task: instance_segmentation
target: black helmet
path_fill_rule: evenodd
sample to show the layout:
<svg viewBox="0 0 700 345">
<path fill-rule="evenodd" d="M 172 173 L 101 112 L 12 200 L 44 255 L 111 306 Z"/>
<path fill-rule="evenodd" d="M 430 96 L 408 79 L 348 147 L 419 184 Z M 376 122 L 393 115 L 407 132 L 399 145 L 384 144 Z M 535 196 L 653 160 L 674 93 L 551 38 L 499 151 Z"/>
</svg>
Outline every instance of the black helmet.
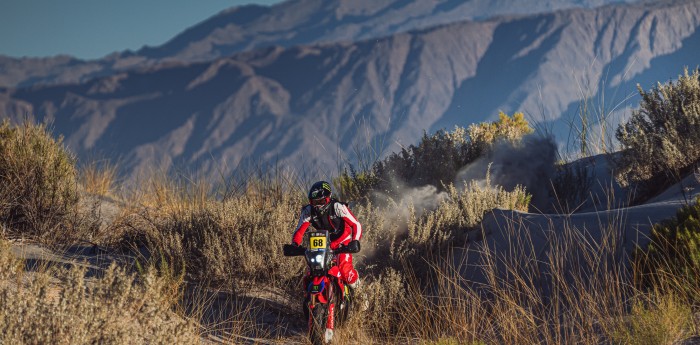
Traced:
<svg viewBox="0 0 700 345">
<path fill-rule="evenodd" d="M 325 181 L 318 181 L 312 185 L 310 189 L 308 194 L 309 202 L 312 206 L 318 210 L 323 210 L 330 202 L 331 197 L 332 193 L 331 188 L 329 183 Z"/>
</svg>

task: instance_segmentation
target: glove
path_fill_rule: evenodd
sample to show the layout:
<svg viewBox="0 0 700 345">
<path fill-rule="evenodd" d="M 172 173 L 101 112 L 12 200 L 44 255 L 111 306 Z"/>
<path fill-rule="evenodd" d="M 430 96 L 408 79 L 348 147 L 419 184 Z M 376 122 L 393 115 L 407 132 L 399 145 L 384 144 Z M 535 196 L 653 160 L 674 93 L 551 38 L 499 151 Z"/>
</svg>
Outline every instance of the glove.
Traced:
<svg viewBox="0 0 700 345">
<path fill-rule="evenodd" d="M 284 256 L 299 256 L 304 254 L 304 248 L 295 243 L 291 243 L 293 244 L 287 244 L 283 245 L 283 250 Z"/>
<path fill-rule="evenodd" d="M 351 240 L 346 247 L 348 252 L 351 253 L 355 253 L 359 252 L 361 248 L 359 240 Z"/>
</svg>

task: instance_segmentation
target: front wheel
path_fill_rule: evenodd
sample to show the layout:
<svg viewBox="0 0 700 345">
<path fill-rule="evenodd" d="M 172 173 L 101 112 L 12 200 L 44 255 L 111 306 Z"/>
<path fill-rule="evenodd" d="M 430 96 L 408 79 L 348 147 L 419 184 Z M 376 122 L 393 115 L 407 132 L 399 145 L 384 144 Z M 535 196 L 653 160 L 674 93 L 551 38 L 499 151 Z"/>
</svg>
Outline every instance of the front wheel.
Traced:
<svg viewBox="0 0 700 345">
<path fill-rule="evenodd" d="M 330 343 L 332 336 L 332 330 L 326 330 L 326 325 L 328 313 L 328 309 L 326 304 L 318 304 L 310 310 L 309 330 L 309 334 L 311 341 L 313 345 L 321 345 Z"/>
</svg>

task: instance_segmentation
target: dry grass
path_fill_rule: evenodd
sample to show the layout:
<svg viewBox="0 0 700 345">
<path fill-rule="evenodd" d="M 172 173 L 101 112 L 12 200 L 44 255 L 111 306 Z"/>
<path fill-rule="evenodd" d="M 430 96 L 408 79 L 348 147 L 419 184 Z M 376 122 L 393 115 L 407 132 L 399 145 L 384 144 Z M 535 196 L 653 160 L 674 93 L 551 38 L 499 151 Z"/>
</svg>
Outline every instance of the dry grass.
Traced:
<svg viewBox="0 0 700 345">
<path fill-rule="evenodd" d="M 423 280 L 408 268 L 403 271 L 407 282 L 405 293 L 394 306 L 393 315 L 385 311 L 374 318 L 394 318 L 395 325 L 381 330 L 395 332 L 389 337 L 397 343 L 418 340 L 428 343 L 449 343 L 450 339 L 459 339 L 459 343 L 548 344 L 590 344 L 613 343 L 648 344 L 673 344 L 699 333 L 693 321 L 692 297 L 700 292 L 677 288 L 678 280 L 648 291 L 635 286 L 632 269 L 624 260 L 619 262 L 619 248 L 613 239 L 621 227 L 618 219 L 608 224 L 603 241 L 593 242 L 572 225 L 550 232 L 548 251 L 537 254 L 533 252 L 533 239 L 520 223 L 508 223 L 503 230 L 507 239 L 507 254 L 498 254 L 485 242 L 474 245 L 470 250 L 476 250 L 480 259 L 476 262 L 456 261 L 460 250 L 431 257 L 431 279 Z M 482 285 L 466 280 L 465 274 L 469 269 L 477 271 L 487 278 Z"/>
<path fill-rule="evenodd" d="M 611 338 L 615 343 L 638 344 L 677 344 L 691 336 L 698 334 L 698 330 L 694 322 L 694 318 L 691 306 L 688 302 L 681 299 L 673 293 L 657 291 L 647 295 L 640 295 L 635 299 L 629 315 L 616 323 L 619 329 L 611 334 Z"/>
<path fill-rule="evenodd" d="M 68 269 L 53 268 L 43 272 L 26 273 L 22 263 L 10 255 L 8 242 L 2 241 L 0 247 L 0 343 L 13 344 L 133 344 L 151 343 L 168 344 L 195 344 L 200 343 L 196 325 L 171 311 L 174 302 L 168 281 L 151 270 L 140 276 L 134 276 L 115 266 L 110 267 L 101 277 L 90 280 L 85 279 L 86 269 L 76 265 Z"/>
<path fill-rule="evenodd" d="M 112 197 L 116 195 L 118 166 L 108 161 L 96 161 L 84 166 L 80 170 L 80 179 L 81 185 L 87 193 L 95 195 Z"/>
<path fill-rule="evenodd" d="M 122 214 L 115 227 L 115 231 L 125 233 L 126 245 L 134 246 L 134 241 L 146 246 L 150 254 L 156 258 L 161 257 L 179 269 L 185 269 L 189 280 L 204 282 L 214 287 L 226 289 L 244 289 L 257 283 L 271 284 L 278 286 L 295 279 L 301 271 L 301 261 L 283 258 L 280 245 L 290 242 L 301 205 L 298 194 L 288 191 L 293 185 L 285 185 L 283 179 L 273 183 L 250 181 L 246 190 L 222 199 L 216 196 L 226 193 L 211 192 L 216 188 L 202 180 L 196 180 L 159 178 L 149 180 L 135 189 L 140 192 L 131 195 L 126 203 L 131 208 Z"/>
</svg>

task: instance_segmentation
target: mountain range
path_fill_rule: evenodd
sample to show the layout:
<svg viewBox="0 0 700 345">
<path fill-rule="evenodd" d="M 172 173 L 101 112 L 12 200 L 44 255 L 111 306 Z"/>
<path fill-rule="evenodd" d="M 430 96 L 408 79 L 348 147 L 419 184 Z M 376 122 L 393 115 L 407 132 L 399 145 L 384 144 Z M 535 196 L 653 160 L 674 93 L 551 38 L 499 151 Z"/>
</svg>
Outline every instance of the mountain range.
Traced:
<svg viewBox="0 0 700 345">
<path fill-rule="evenodd" d="M 637 84 L 646 89 L 677 76 L 686 67 L 697 68 L 700 49 L 700 2 L 688 0 L 610 3 L 601 1 L 543 1 L 529 7 L 518 1 L 421 1 L 417 0 L 347 1 L 292 0 L 272 7 L 248 6 L 224 11 L 158 47 L 145 47 L 136 52 L 119 52 L 98 60 L 84 61 L 65 56 L 46 58 L 0 58 L 0 118 L 46 120 L 80 158 L 99 155 L 122 159 L 127 175 L 152 165 L 185 167 L 208 175 L 228 173 L 243 163 L 274 162 L 326 177 L 336 172 L 339 164 L 356 162 L 357 156 L 368 152 L 377 157 L 416 142 L 423 133 L 497 119 L 498 112 L 524 111 L 530 120 L 549 128 L 561 140 L 570 134 L 566 121 L 574 116 L 583 99 L 596 100 L 602 113 L 636 106 L 633 96 Z"/>
</svg>

